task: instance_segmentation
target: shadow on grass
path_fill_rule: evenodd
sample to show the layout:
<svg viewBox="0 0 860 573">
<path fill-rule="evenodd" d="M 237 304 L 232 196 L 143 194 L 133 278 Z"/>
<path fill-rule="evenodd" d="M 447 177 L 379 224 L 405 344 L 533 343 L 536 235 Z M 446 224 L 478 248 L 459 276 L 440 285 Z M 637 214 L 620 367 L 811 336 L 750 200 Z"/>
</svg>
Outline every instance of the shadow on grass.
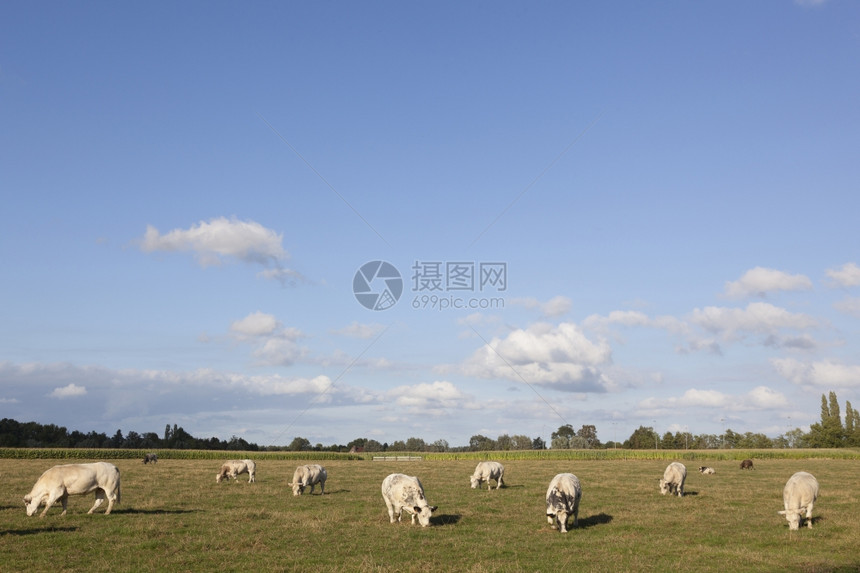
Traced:
<svg viewBox="0 0 860 573">
<path fill-rule="evenodd" d="M 463 515 L 457 514 L 442 514 L 444 515 L 432 516 L 430 520 L 431 525 L 437 526 L 446 525 L 452 525 L 458 523 L 461 519 Z"/>
<path fill-rule="evenodd" d="M 17 536 L 33 535 L 33 534 L 57 532 L 70 532 L 77 531 L 78 527 L 52 527 L 48 526 L 46 527 L 27 529 L 5 530 L 0 531 L 0 537 L 8 535 Z"/>
<path fill-rule="evenodd" d="M 330 490 L 325 492 L 325 496 L 332 495 L 336 495 L 346 493 L 350 493 L 351 491 L 352 490 L 344 489 L 340 489 L 338 490 Z M 315 493 L 311 495 L 321 495 L 323 494 L 319 494 Z"/>
<path fill-rule="evenodd" d="M 138 514 L 143 515 L 153 515 L 176 514 L 185 514 L 202 512 L 203 510 L 196 509 L 192 510 L 172 509 L 143 509 L 126 508 L 122 509 L 114 509 L 111 514 L 117 514 L 134 515 Z"/>
<path fill-rule="evenodd" d="M 587 528 L 599 525 L 609 524 L 613 520 L 613 516 L 603 513 L 579 519 L 578 522 L 577 529 L 582 528 Z"/>
</svg>

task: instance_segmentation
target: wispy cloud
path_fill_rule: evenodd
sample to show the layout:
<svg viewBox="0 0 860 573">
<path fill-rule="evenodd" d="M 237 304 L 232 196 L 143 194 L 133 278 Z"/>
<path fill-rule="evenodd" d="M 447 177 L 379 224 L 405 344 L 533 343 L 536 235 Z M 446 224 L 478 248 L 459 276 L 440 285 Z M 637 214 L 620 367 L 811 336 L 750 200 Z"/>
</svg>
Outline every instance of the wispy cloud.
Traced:
<svg viewBox="0 0 860 573">
<path fill-rule="evenodd" d="M 831 279 L 836 286 L 845 287 L 851 287 L 860 285 L 860 266 L 852 262 L 844 264 L 840 267 L 835 269 L 828 269 L 826 272 L 827 277 Z"/>
<path fill-rule="evenodd" d="M 86 387 L 77 385 L 73 383 L 63 387 L 55 388 L 48 396 L 53 398 L 62 399 L 77 397 L 86 395 L 87 393 Z"/>
<path fill-rule="evenodd" d="M 812 281 L 804 275 L 791 275 L 782 271 L 761 267 L 756 267 L 749 270 L 737 281 L 730 281 L 726 283 L 724 293 L 728 298 L 764 297 L 770 292 L 808 290 L 812 289 Z"/>
<path fill-rule="evenodd" d="M 549 318 L 556 318 L 568 313 L 572 307 L 572 301 L 566 296 L 558 295 L 543 303 L 537 299 L 532 297 L 514 298 L 509 301 L 511 305 L 523 307 L 530 310 L 539 310 L 542 316 Z"/>
<path fill-rule="evenodd" d="M 712 333 L 717 334 L 728 340 L 734 339 L 747 333 L 768 334 L 784 329 L 805 329 L 817 327 L 817 321 L 812 317 L 799 313 L 792 313 L 783 308 L 762 302 L 748 304 L 745 308 L 736 308 L 709 306 L 702 309 L 696 309 L 691 313 L 690 322 Z"/>
<path fill-rule="evenodd" d="M 638 404 L 639 408 L 647 413 L 675 410 L 681 408 L 708 408 L 735 411 L 782 408 L 788 405 L 788 400 L 783 394 L 766 386 L 758 386 L 746 394 L 734 395 L 712 390 L 688 389 L 680 397 L 656 398 L 648 398 L 643 400 Z"/>
<path fill-rule="evenodd" d="M 342 328 L 330 331 L 334 334 L 351 338 L 364 339 L 372 339 L 385 329 L 385 326 L 378 324 L 363 324 L 355 321 L 350 324 Z"/>
<path fill-rule="evenodd" d="M 791 358 L 775 359 L 770 360 L 777 373 L 786 379 L 798 385 L 832 388 L 860 388 L 860 365 L 853 365 L 827 360 L 804 362 Z"/>
</svg>

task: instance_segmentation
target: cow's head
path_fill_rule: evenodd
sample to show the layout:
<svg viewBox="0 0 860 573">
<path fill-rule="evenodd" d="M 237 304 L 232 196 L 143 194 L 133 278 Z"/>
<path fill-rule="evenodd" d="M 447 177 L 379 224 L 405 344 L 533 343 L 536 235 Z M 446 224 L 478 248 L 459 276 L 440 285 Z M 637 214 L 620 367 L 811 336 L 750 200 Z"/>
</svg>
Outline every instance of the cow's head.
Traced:
<svg viewBox="0 0 860 573">
<path fill-rule="evenodd" d="M 295 496 L 299 496 L 303 494 L 305 486 L 305 484 L 300 481 L 293 483 L 287 484 L 292 487 L 294 497 Z"/>
<path fill-rule="evenodd" d="M 220 472 L 216 474 L 216 483 L 220 483 L 225 476 L 226 474 L 226 472 Z"/>
<path fill-rule="evenodd" d="M 438 506 L 430 506 L 427 505 L 423 506 L 414 506 L 413 509 L 414 514 L 418 517 L 419 524 L 423 527 L 426 527 L 430 525 L 430 520 L 432 512 L 436 510 Z"/>
<path fill-rule="evenodd" d="M 471 489 L 476 489 L 480 484 L 481 480 L 477 477 L 473 475 L 470 478 Z"/>
<path fill-rule="evenodd" d="M 659 481 L 661 495 L 662 494 L 664 495 L 669 492 L 670 488 L 669 489 L 669 484 L 665 479 L 660 479 Z"/>
<path fill-rule="evenodd" d="M 25 502 L 27 516 L 31 516 L 35 514 L 42 500 L 42 496 L 33 498 L 30 494 L 24 497 L 24 504 Z"/>
<path fill-rule="evenodd" d="M 802 513 L 806 511 L 806 507 L 801 507 L 803 508 L 781 511 L 777 513 L 785 516 L 789 523 L 790 530 L 798 530 L 799 528 Z"/>
</svg>

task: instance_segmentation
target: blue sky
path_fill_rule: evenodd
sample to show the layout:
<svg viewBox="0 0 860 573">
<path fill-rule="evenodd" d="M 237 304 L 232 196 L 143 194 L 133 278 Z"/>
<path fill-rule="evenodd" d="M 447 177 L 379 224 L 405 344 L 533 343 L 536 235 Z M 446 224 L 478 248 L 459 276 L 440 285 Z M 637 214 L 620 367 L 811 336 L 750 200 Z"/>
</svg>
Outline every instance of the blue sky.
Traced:
<svg viewBox="0 0 860 573">
<path fill-rule="evenodd" d="M 595 424 L 601 441 L 626 438 L 641 424 L 663 431 L 780 433 L 818 420 L 822 392 L 860 404 L 860 255 L 857 229 L 860 133 L 860 7 L 851 2 L 783 1 L 747 3 L 347 3 L 33 3 L 0 7 L 0 261 L 0 416 L 85 430 L 153 432 L 175 422 L 199 437 L 236 435 L 261 445 L 288 444 L 297 435 L 327 445 L 366 436 L 383 442 L 416 437 L 463 446 L 472 435 L 524 434 L 545 439 L 562 424 Z M 385 311 L 365 309 L 352 293 L 356 271 L 369 261 L 387 261 L 403 276 L 400 300 Z M 425 281 L 434 265 L 476 278 L 471 291 Z M 506 281 L 480 284 L 480 266 L 504 270 Z M 432 296 L 485 308 L 434 308 Z M 378 278 L 368 285 L 375 294 L 387 284 Z"/>
</svg>

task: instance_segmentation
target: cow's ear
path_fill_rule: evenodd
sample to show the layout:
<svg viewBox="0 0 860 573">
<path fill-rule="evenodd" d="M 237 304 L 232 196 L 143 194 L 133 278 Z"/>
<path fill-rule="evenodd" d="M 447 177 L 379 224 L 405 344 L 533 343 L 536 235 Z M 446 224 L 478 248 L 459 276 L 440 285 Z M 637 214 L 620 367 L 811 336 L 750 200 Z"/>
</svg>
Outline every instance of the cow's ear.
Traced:
<svg viewBox="0 0 860 573">
<path fill-rule="evenodd" d="M 417 506 L 414 506 L 413 509 L 415 513 L 420 513 L 421 511 L 421 507 Z"/>
<path fill-rule="evenodd" d="M 435 506 L 430 506 L 429 508 L 432 513 L 434 511 L 439 507 Z"/>
<path fill-rule="evenodd" d="M 788 513 L 785 511 L 778 511 L 777 513 L 781 515 L 785 515 Z"/>
</svg>

